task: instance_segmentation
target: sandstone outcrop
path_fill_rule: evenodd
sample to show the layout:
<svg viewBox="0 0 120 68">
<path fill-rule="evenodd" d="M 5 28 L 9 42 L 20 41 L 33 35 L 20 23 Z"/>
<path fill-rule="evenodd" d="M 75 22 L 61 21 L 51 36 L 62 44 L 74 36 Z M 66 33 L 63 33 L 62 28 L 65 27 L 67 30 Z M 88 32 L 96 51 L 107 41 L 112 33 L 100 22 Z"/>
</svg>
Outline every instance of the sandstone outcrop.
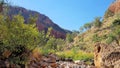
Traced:
<svg viewBox="0 0 120 68">
<path fill-rule="evenodd" d="M 120 0 L 116 0 L 113 4 L 112 3 L 108 9 L 115 14 L 120 12 Z"/>
<path fill-rule="evenodd" d="M 95 66 L 98 68 L 120 68 L 120 46 L 116 46 L 108 45 L 101 43 L 97 43 L 95 46 L 94 59 Z"/>
</svg>

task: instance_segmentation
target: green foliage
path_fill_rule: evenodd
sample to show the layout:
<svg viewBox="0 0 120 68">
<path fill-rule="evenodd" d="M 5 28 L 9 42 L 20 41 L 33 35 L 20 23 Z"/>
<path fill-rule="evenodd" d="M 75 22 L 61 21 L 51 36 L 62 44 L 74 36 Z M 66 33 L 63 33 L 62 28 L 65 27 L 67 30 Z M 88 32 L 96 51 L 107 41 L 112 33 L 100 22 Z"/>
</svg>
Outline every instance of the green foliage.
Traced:
<svg viewBox="0 0 120 68">
<path fill-rule="evenodd" d="M 53 36 L 51 36 L 51 34 L 52 28 L 48 28 L 48 30 L 46 34 L 44 31 L 40 32 L 40 36 L 38 37 L 40 37 L 39 41 L 40 41 L 39 47 L 40 49 L 40 53 L 45 54 L 54 53 L 59 50 L 63 50 L 64 44 L 65 44 L 65 40 L 61 39 L 57 39 Z"/>
<path fill-rule="evenodd" d="M 49 28 L 48 29 L 46 34 L 46 38 L 50 39 L 48 38 L 53 37 L 52 35 L 51 37 L 51 31 L 54 29 L 51 27 Z"/>
<path fill-rule="evenodd" d="M 90 53 L 84 52 L 80 50 L 76 49 L 71 49 L 73 50 L 68 50 L 61 52 L 57 52 L 56 54 L 61 57 L 66 58 L 72 58 L 74 60 L 88 60 L 93 59 L 93 53 Z"/>
<path fill-rule="evenodd" d="M 105 19 L 110 17 L 114 15 L 114 13 L 108 9 L 105 13 L 104 17 Z"/>
<path fill-rule="evenodd" d="M 83 27 L 86 29 L 90 29 L 92 27 L 92 23 L 86 23 L 86 25 L 85 23 Z"/>
<path fill-rule="evenodd" d="M 26 60 L 26 58 L 29 54 L 29 52 L 33 50 L 39 43 L 38 38 L 39 40 L 39 33 L 37 29 L 32 26 L 25 24 L 24 23 L 24 18 L 22 16 L 18 15 L 14 16 L 11 21 L 11 19 L 8 18 L 10 17 L 5 18 L 2 14 L 0 17 L 1 22 L 0 20 L 0 38 L 1 46 L 0 44 L 1 49 L 0 52 L 2 53 L 6 52 L 4 51 L 7 50 L 11 52 L 11 54 L 8 58 L 8 60 L 12 63 L 20 64 L 24 64 Z M 3 58 L 5 58 L 4 56 Z"/>
<path fill-rule="evenodd" d="M 57 51 L 63 51 L 63 50 L 65 46 L 65 42 L 66 44 L 65 40 L 61 39 L 56 39 L 57 46 L 56 44 L 57 48 Z"/>
<path fill-rule="evenodd" d="M 45 31 L 41 31 L 40 33 L 39 31 L 39 47 L 46 45 L 46 43 L 48 39 L 47 37 L 46 39 L 46 36 Z"/>
<path fill-rule="evenodd" d="M 96 17 L 94 21 L 93 22 L 94 27 L 101 27 L 102 22 L 100 21 L 101 17 Z"/>
<path fill-rule="evenodd" d="M 37 14 L 35 15 L 30 15 L 27 21 L 27 23 L 28 23 L 32 25 L 36 23 L 38 19 L 38 15 Z"/>
<path fill-rule="evenodd" d="M 112 24 L 112 27 L 120 26 L 120 19 L 115 19 Z"/>
<path fill-rule="evenodd" d="M 47 49 L 51 49 L 49 50 L 53 49 L 51 50 L 57 50 L 57 45 L 62 41 L 58 41 L 60 40 L 55 38 L 56 37 L 51 36 L 51 34 L 52 28 L 48 28 L 48 29 L 47 33 L 41 36 L 42 38 L 41 44 L 43 42 L 44 42 L 43 47 Z"/>
<path fill-rule="evenodd" d="M 109 44 L 113 42 L 114 40 L 119 46 L 119 42 L 120 32 L 120 28 L 119 30 L 120 26 L 120 19 L 115 19 L 112 23 L 111 27 L 111 31 L 108 35 L 107 41 L 105 41 Z"/>
<path fill-rule="evenodd" d="M 89 23 L 84 24 L 84 26 L 82 27 L 80 27 L 80 33 L 82 33 L 84 29 L 87 30 L 94 26 L 95 27 L 101 27 L 102 23 L 100 19 L 101 19 L 101 17 L 97 17 L 94 19 L 95 20 Z"/>
<path fill-rule="evenodd" d="M 73 38 L 77 36 L 79 33 L 79 31 L 73 30 L 71 34 Z"/>
<path fill-rule="evenodd" d="M 101 37 L 100 37 L 96 34 L 94 34 L 93 37 L 92 41 L 93 40 L 96 44 L 96 42 L 100 42 L 101 41 Z"/>
<path fill-rule="evenodd" d="M 73 42 L 73 38 L 72 34 L 67 34 L 66 39 L 68 43 Z"/>
<path fill-rule="evenodd" d="M 44 46 L 39 47 L 40 49 L 40 53 L 44 55 L 46 55 L 50 53 L 54 53 L 58 51 L 62 51 L 64 47 L 65 43 L 66 42 L 62 39 L 57 39 L 53 37 L 50 37 L 47 42 Z"/>
<path fill-rule="evenodd" d="M 56 50 L 57 48 L 57 46 L 56 39 L 51 37 L 50 39 L 49 37 L 49 41 L 48 39 L 46 46 L 45 44 L 46 48 Z"/>
<path fill-rule="evenodd" d="M 56 50 L 44 47 L 39 47 L 39 50 L 42 55 L 47 55 L 51 53 L 55 53 L 56 51 Z"/>
<path fill-rule="evenodd" d="M 84 38 L 82 37 L 80 37 L 79 41 L 82 42 L 83 42 Z"/>
<path fill-rule="evenodd" d="M 107 40 L 106 41 L 107 44 L 109 44 L 115 40 L 116 38 L 114 35 L 110 33 L 108 36 Z"/>
</svg>

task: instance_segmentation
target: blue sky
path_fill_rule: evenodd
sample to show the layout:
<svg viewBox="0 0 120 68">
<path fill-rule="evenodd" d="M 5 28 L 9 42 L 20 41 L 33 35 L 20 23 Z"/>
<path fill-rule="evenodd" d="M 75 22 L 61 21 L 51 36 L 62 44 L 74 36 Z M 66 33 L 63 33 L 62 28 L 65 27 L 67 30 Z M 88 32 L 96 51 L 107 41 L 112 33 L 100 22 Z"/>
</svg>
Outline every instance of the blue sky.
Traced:
<svg viewBox="0 0 120 68">
<path fill-rule="evenodd" d="M 32 10 L 37 11 L 43 14 L 44 14 L 50 18 L 53 22 L 57 24 L 61 27 L 65 29 L 72 30 L 79 30 L 80 26 L 82 26 L 86 23 L 91 21 L 94 20 L 95 17 L 100 16 L 102 17 L 109 6 L 113 1 L 114 0 L 9 0 L 11 4 L 19 6 Z"/>
</svg>

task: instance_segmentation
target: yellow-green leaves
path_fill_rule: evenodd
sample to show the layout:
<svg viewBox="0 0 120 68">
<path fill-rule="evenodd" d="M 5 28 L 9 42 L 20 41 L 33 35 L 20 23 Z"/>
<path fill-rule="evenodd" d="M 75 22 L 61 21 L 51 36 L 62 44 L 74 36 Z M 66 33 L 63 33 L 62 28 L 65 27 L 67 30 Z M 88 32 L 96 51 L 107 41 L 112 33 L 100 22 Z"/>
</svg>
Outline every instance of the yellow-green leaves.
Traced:
<svg viewBox="0 0 120 68">
<path fill-rule="evenodd" d="M 30 54 L 27 52 L 29 52 L 33 50 L 33 49 L 39 45 L 39 32 L 36 27 L 35 29 L 33 26 L 26 24 L 24 24 L 24 18 L 20 15 L 16 15 L 14 16 L 10 19 L 9 17 L 5 18 L 4 17 L 3 15 L 0 15 L 0 21 L 1 19 L 0 24 L 0 42 L 3 44 L 0 44 L 0 52 L 2 53 L 3 51 L 3 54 L 5 50 L 7 50 L 11 52 L 11 54 L 8 58 L 10 62 L 20 64 L 26 60 L 25 57 L 27 57 Z M 25 54 L 28 54 L 28 55 L 23 56 L 21 56 Z"/>
</svg>

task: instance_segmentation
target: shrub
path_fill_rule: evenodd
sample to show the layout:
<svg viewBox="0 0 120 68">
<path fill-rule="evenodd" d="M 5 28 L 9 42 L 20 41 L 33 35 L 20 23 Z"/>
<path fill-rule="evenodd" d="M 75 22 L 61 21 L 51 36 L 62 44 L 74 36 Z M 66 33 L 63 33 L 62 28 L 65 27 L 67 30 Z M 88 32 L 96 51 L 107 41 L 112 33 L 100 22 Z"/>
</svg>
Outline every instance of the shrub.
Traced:
<svg viewBox="0 0 120 68">
<path fill-rule="evenodd" d="M 102 22 L 100 21 L 101 17 L 96 17 L 94 21 L 93 20 L 93 25 L 96 27 L 101 27 Z"/>
<path fill-rule="evenodd" d="M 93 37 L 92 41 L 93 40 L 94 42 L 98 42 L 101 41 L 101 38 L 96 34 L 94 34 Z"/>
<path fill-rule="evenodd" d="M 84 25 L 85 30 L 86 29 L 90 29 L 92 27 L 92 23 L 87 23 L 85 24 Z"/>
<path fill-rule="evenodd" d="M 7 16 L 6 18 L 2 17 L 2 16 L 1 14 L 0 21 L 1 19 L 0 24 L 0 43 L 1 41 L 0 48 L 0 52 L 3 54 L 7 53 L 6 50 L 11 53 L 9 56 L 3 56 L 4 60 L 5 58 L 9 58 L 8 59 L 11 63 L 20 64 L 25 64 L 25 63 L 27 60 L 27 58 L 29 54 L 39 43 L 38 38 L 39 40 L 39 33 L 37 29 L 32 26 L 25 24 L 24 23 L 24 19 L 23 17 L 19 15 L 13 16 L 12 20 L 11 18 L 10 20 Z"/>
<path fill-rule="evenodd" d="M 39 52 L 43 55 L 47 55 L 51 53 L 55 53 L 56 51 L 52 49 L 50 49 L 43 47 L 39 47 Z"/>
<path fill-rule="evenodd" d="M 110 33 L 108 36 L 108 37 L 106 41 L 107 44 L 109 44 L 114 41 L 115 37 L 114 35 Z"/>
<path fill-rule="evenodd" d="M 57 52 L 56 54 L 61 57 L 68 58 L 72 58 L 74 60 L 88 60 L 93 59 L 93 53 L 89 53 L 85 52 L 82 51 L 77 49 L 72 49 L 74 50 L 68 50 L 61 52 Z"/>
<path fill-rule="evenodd" d="M 112 25 L 112 28 L 120 25 L 120 19 L 115 19 L 112 23 L 111 27 Z"/>
<path fill-rule="evenodd" d="M 119 30 L 120 26 L 120 19 L 115 19 L 112 23 L 111 27 L 111 31 L 108 35 L 107 41 L 105 41 L 109 44 L 113 42 L 114 40 L 119 46 L 119 42 L 120 32 L 120 28 Z"/>
<path fill-rule="evenodd" d="M 73 39 L 73 38 L 72 34 L 67 34 L 66 39 L 68 43 L 75 41 Z"/>
<path fill-rule="evenodd" d="M 105 13 L 104 17 L 105 19 L 110 17 L 114 15 L 115 14 L 108 9 Z"/>
</svg>

